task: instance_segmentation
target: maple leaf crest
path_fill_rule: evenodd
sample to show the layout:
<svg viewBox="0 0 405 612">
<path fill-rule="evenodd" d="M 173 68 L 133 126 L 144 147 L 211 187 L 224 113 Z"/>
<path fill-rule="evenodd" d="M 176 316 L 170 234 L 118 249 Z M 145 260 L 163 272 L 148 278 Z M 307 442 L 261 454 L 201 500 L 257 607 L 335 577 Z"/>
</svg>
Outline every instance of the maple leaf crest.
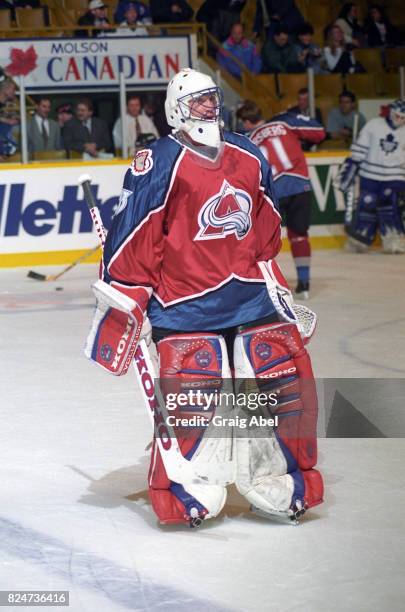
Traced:
<svg viewBox="0 0 405 612">
<path fill-rule="evenodd" d="M 11 63 L 4 68 L 10 76 L 25 76 L 34 70 L 37 66 L 37 60 L 38 56 L 32 44 L 26 51 L 16 48 L 12 48 L 10 52 L 10 57 Z"/>
</svg>

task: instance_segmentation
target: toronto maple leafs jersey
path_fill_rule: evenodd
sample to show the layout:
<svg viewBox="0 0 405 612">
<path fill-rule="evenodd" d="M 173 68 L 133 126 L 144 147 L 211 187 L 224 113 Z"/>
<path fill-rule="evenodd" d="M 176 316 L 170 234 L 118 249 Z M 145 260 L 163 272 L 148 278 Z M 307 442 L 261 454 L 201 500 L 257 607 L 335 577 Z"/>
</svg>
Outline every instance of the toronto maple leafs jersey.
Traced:
<svg viewBox="0 0 405 612">
<path fill-rule="evenodd" d="M 125 177 L 121 198 L 108 235 L 104 252 L 102 274 L 105 281 L 116 280 L 124 284 L 151 286 L 154 291 L 147 310 L 153 326 L 182 331 L 211 330 L 234 326 L 270 315 L 275 311 L 257 262 L 273 259 L 281 249 L 280 218 L 274 199 L 270 167 L 258 148 L 244 136 L 226 132 L 222 152 L 217 161 L 210 161 L 181 143 L 172 135 L 158 140 L 147 149 L 138 152 Z"/>
<path fill-rule="evenodd" d="M 292 113 L 283 113 L 276 116 L 270 121 L 258 127 L 250 133 L 250 138 L 259 148 L 271 166 L 273 175 L 275 194 L 278 199 L 311 190 L 306 160 L 301 145 L 301 139 L 315 144 L 321 142 L 326 136 L 323 126 L 315 120 L 305 116 Z"/>
<path fill-rule="evenodd" d="M 389 119 L 380 117 L 370 120 L 362 129 L 358 138 L 351 148 L 353 160 L 360 163 L 359 176 L 377 181 L 405 181 L 405 126 L 395 129 Z"/>
</svg>

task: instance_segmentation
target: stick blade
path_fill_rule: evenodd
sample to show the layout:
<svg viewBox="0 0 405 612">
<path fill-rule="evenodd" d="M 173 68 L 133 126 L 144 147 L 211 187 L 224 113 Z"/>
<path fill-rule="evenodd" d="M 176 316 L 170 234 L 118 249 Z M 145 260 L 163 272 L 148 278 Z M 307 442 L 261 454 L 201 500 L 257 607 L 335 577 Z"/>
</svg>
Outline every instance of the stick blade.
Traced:
<svg viewBox="0 0 405 612">
<path fill-rule="evenodd" d="M 43 274 L 30 270 L 27 275 L 30 278 L 37 280 L 43 281 L 47 280 L 47 276 Z"/>
</svg>

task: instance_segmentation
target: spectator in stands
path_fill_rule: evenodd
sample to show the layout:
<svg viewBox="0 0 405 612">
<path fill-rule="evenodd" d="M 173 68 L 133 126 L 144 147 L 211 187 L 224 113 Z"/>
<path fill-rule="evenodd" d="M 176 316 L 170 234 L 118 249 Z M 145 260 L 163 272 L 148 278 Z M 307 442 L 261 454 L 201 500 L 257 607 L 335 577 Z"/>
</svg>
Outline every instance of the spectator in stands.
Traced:
<svg viewBox="0 0 405 612">
<path fill-rule="evenodd" d="M 129 3 L 135 5 L 137 13 L 137 22 L 143 25 L 148 25 L 152 23 L 149 7 L 141 2 L 138 1 Z M 126 18 L 125 13 L 127 9 L 127 5 L 129 4 L 128 0 L 120 0 L 116 8 L 114 15 L 114 19 L 115 23 L 121 24 Z"/>
<path fill-rule="evenodd" d="M 235 23 L 232 27 L 230 36 L 223 44 L 217 55 L 217 60 L 220 65 L 236 78 L 241 79 L 241 68 L 232 58 L 232 56 L 236 57 L 245 67 L 256 75 L 260 72 L 262 64 L 260 56 L 257 52 L 255 44 L 244 37 L 244 31 L 242 23 Z"/>
<path fill-rule="evenodd" d="M 141 140 L 145 140 L 148 134 L 156 138 L 160 138 L 158 132 L 151 118 L 146 115 L 141 113 L 142 109 L 141 98 L 137 95 L 132 95 L 127 102 L 127 112 L 124 121 L 126 140 L 129 155 L 133 156 L 136 149 L 136 143 Z M 122 135 L 121 118 L 118 118 L 114 124 L 113 133 L 114 145 L 116 149 L 122 149 Z"/>
<path fill-rule="evenodd" d="M 149 93 L 144 97 L 142 113 L 151 119 L 156 127 L 158 134 L 162 137 L 171 133 L 172 129 L 167 123 L 164 107 L 164 96 L 162 100 L 160 93 Z"/>
<path fill-rule="evenodd" d="M 344 42 L 348 45 L 352 45 L 355 47 L 360 47 L 364 38 L 363 33 L 363 28 L 358 21 L 358 6 L 354 3 L 345 3 L 340 12 L 335 24 L 341 28 L 344 36 Z"/>
<path fill-rule="evenodd" d="M 294 0 L 256 0 L 256 11 L 253 29 L 256 36 L 259 36 L 264 28 L 267 38 L 271 38 L 277 26 L 281 25 L 286 28 L 288 33 L 295 35 L 304 22 L 304 19 L 296 5 Z"/>
<path fill-rule="evenodd" d="M 365 22 L 364 30 L 367 41 L 368 47 L 375 47 L 394 46 L 399 44 L 400 39 L 398 30 L 392 25 L 386 15 L 382 6 L 376 4 L 369 7 L 368 16 Z"/>
<path fill-rule="evenodd" d="M 297 104 L 289 108 L 289 112 L 291 112 L 308 117 L 310 116 L 309 91 L 307 87 L 299 89 L 297 96 Z M 315 119 L 323 126 L 322 114 L 320 108 L 315 108 Z"/>
<path fill-rule="evenodd" d="M 137 3 L 133 2 L 127 2 L 126 7 L 124 14 L 124 19 L 119 25 L 114 34 L 120 36 L 148 36 L 148 31 L 141 23 L 138 19 L 138 14 Z"/>
<path fill-rule="evenodd" d="M 0 87 L 0 111 L 2 118 L 11 113 L 11 108 L 13 107 L 17 108 L 18 104 L 16 93 L 16 86 L 14 82 L 5 75 L 4 71 L 0 69 L 1 78 Z M 19 123 L 19 119 L 16 118 L 12 119 L 7 117 L 1 120 L 8 122 L 11 126 Z"/>
<path fill-rule="evenodd" d="M 296 49 L 299 63 L 301 66 L 301 71 L 305 71 L 309 68 L 312 68 L 316 74 L 325 73 L 321 65 L 322 51 L 320 47 L 312 42 L 314 31 L 310 23 L 305 23 L 298 29 L 298 41 L 296 44 Z"/>
<path fill-rule="evenodd" d="M 6 77 L 4 71 L 0 69 L 1 78 L 0 87 L 0 159 L 6 156 L 12 155 L 16 152 L 19 135 L 19 124 L 20 122 L 18 101 L 16 95 L 16 85 L 12 80 Z"/>
<path fill-rule="evenodd" d="M 76 30 L 76 36 L 81 37 L 86 37 L 90 36 L 97 37 L 104 35 L 112 29 L 107 16 L 107 5 L 101 0 L 91 0 L 89 3 L 88 11 L 78 19 L 78 25 L 85 26 L 91 26 L 99 28 L 92 31 L 86 30 Z"/>
<path fill-rule="evenodd" d="M 263 71 L 273 73 L 292 73 L 300 71 L 300 66 L 298 61 L 298 57 L 295 45 L 289 39 L 289 35 L 286 27 L 282 25 L 277 25 L 272 38 L 266 41 L 263 47 L 262 51 Z"/>
<path fill-rule="evenodd" d="M 62 130 L 66 122 L 73 118 L 73 113 L 72 106 L 69 104 L 64 104 L 66 103 L 59 105 L 56 109 L 57 116 L 57 120 L 58 124 L 61 129 Z"/>
<path fill-rule="evenodd" d="M 75 117 L 68 121 L 63 128 L 63 137 L 65 146 L 68 151 L 75 151 L 81 153 L 87 153 L 93 157 L 97 157 L 101 151 L 109 151 L 111 148 L 111 140 L 107 124 L 104 120 L 93 116 L 93 106 L 91 100 L 87 98 L 82 98 L 76 103 L 75 110 Z"/>
<path fill-rule="evenodd" d="M 356 109 L 356 97 L 351 91 L 343 91 L 339 97 L 339 106 L 331 109 L 328 116 L 326 129 L 329 136 L 334 139 L 350 139 L 352 136 L 355 116 L 357 112 Z M 359 117 L 358 127 L 358 131 L 360 131 L 367 121 L 361 113 L 358 113 Z"/>
<path fill-rule="evenodd" d="M 150 7 L 153 23 L 178 23 L 191 21 L 194 11 L 185 0 L 150 0 Z"/>
<path fill-rule="evenodd" d="M 35 108 L 35 113 L 31 120 L 28 122 L 27 127 L 28 149 L 30 153 L 41 151 L 47 151 L 58 150 L 62 148 L 61 143 L 61 130 L 59 124 L 54 120 L 49 117 L 51 110 L 51 102 L 50 98 L 46 96 L 42 96 L 37 100 Z"/>
<path fill-rule="evenodd" d="M 335 24 L 330 28 L 327 40 L 327 46 L 324 47 L 323 52 L 324 66 L 327 71 L 333 73 L 341 73 L 343 74 L 356 72 L 356 63 L 351 49 L 348 49 L 344 41 L 344 35 L 340 26 Z"/>
<path fill-rule="evenodd" d="M 302 88 L 298 91 L 297 100 L 297 105 L 290 107 L 288 111 L 295 114 L 307 117 L 310 117 L 309 92 L 308 88 Z M 322 113 L 320 109 L 316 107 L 315 110 L 315 118 L 319 124 L 323 125 Z M 302 149 L 305 151 L 310 151 L 314 144 L 304 140 L 301 143 Z"/>
<path fill-rule="evenodd" d="M 205 23 L 209 32 L 218 40 L 222 43 L 229 36 L 232 26 L 236 23 L 240 23 L 241 20 L 240 15 L 246 4 L 247 0 L 205 0 L 197 12 L 196 17 L 197 21 Z"/>
</svg>

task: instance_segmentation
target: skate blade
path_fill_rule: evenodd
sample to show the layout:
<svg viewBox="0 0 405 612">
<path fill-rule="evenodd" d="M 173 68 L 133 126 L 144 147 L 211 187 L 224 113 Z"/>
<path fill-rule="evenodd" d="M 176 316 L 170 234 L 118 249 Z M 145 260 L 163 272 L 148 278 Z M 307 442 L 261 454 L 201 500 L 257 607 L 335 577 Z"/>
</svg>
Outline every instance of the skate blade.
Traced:
<svg viewBox="0 0 405 612">
<path fill-rule="evenodd" d="M 290 525 L 295 526 L 299 525 L 299 521 L 297 517 L 293 514 L 289 515 L 287 512 L 283 513 L 269 513 L 262 510 L 252 505 L 251 504 L 250 510 L 256 515 L 262 518 L 269 520 L 278 522 L 282 524 Z"/>
</svg>

